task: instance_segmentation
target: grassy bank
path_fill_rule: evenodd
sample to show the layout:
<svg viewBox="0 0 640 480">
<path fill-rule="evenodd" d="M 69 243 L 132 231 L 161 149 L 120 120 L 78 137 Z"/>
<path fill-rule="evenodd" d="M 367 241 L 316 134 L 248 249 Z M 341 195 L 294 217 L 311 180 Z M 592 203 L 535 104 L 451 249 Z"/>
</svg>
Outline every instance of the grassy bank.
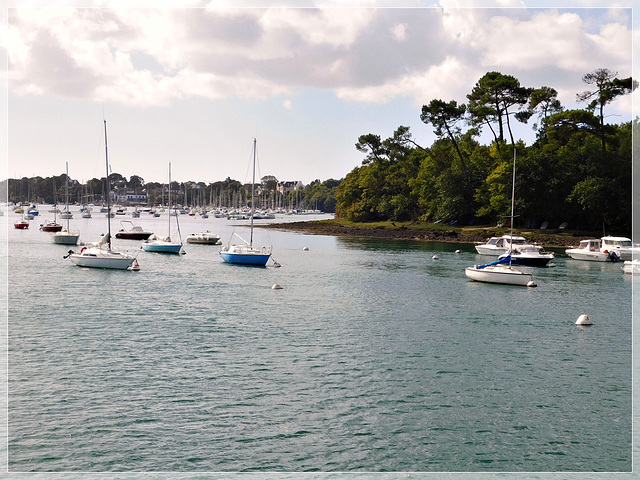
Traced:
<svg viewBox="0 0 640 480">
<path fill-rule="evenodd" d="M 329 220 L 282 223 L 265 225 L 264 227 L 324 235 L 333 235 L 366 237 L 461 243 L 468 243 L 481 242 L 492 236 L 499 236 L 510 233 L 510 229 L 487 226 L 467 226 L 463 227 L 429 223 L 403 222 L 394 222 L 390 221 L 366 223 L 357 223 L 339 218 Z M 573 245 L 577 245 L 580 239 L 601 237 L 603 233 L 584 231 L 525 229 L 514 229 L 514 235 L 524 236 L 528 241 L 550 247 L 563 247 Z"/>
</svg>

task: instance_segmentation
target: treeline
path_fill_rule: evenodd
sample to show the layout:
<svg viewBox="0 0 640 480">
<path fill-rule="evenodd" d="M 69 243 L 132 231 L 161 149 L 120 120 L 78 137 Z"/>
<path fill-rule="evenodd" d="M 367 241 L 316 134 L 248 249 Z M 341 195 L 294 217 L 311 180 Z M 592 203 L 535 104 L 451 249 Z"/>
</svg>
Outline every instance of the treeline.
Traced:
<svg viewBox="0 0 640 480">
<path fill-rule="evenodd" d="M 261 183 L 256 185 L 258 193 L 256 200 L 256 208 L 269 208 L 276 207 L 302 209 L 316 209 L 331 213 L 335 212 L 337 191 L 340 181 L 332 179 L 322 181 L 316 180 L 305 186 L 300 185 L 297 189 L 284 195 L 277 190 L 278 180 L 273 176 L 266 176 L 261 179 Z M 92 179 L 85 183 L 81 183 L 69 177 L 68 182 L 69 203 L 106 203 L 105 192 L 111 190 L 117 192 L 127 191 L 146 195 L 146 204 L 153 205 L 167 204 L 168 186 L 154 181 L 146 183 L 142 177 L 133 174 L 129 179 L 117 173 L 111 173 L 106 181 L 105 177 Z M 191 181 L 171 183 L 172 203 L 188 206 L 218 206 L 239 208 L 250 204 L 251 184 L 244 184 L 228 177 L 227 180 L 209 183 Z M 64 203 L 66 196 L 66 173 L 59 176 L 47 177 L 24 177 L 20 179 L 8 179 L 5 183 L 8 201 L 15 203 L 27 202 L 37 204 L 45 204 Z"/>
<path fill-rule="evenodd" d="M 384 140 L 374 134 L 361 135 L 355 147 L 366 155 L 361 165 L 350 172 L 340 186 L 337 196 L 336 215 L 360 222 L 387 220 L 442 221 L 461 225 L 507 223 L 510 215 L 513 155 L 517 153 L 515 202 L 516 226 L 533 228 L 546 221 L 552 226 L 567 222 L 572 226 L 600 230 L 604 222 L 608 229 L 631 232 L 631 216 L 632 123 L 613 125 L 604 123 L 606 106 L 620 96 L 630 93 L 637 84 L 631 78 L 619 79 L 616 73 L 603 68 L 584 75 L 583 81 L 590 86 L 588 91 L 577 94 L 577 100 L 586 102 L 585 109 L 565 110 L 557 98 L 557 91 L 550 87 L 530 88 L 521 86 L 517 78 L 497 72 L 490 72 L 481 77 L 467 96 L 468 104 L 435 99 L 421 108 L 420 119 L 432 128 L 438 139 L 428 148 L 414 143 L 408 127 L 400 126 L 391 137 Z M 536 133 L 536 142 L 530 146 L 514 139 L 512 128 L 514 122 L 531 122 Z M 483 129 L 488 129 L 494 138 L 490 145 L 482 145 L 476 139 Z"/>
</svg>

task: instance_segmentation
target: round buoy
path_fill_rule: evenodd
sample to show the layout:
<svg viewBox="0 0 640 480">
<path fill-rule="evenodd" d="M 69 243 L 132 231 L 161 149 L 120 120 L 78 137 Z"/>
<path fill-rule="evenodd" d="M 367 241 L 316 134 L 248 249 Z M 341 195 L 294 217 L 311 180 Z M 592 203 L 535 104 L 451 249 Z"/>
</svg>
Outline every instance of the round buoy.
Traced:
<svg viewBox="0 0 640 480">
<path fill-rule="evenodd" d="M 581 314 L 578 318 L 575 323 L 577 325 L 593 325 L 593 323 L 587 314 Z"/>
<path fill-rule="evenodd" d="M 461 253 L 461 251 L 462 250 L 458 249 L 456 250 L 455 251 L 456 255 L 457 254 Z"/>
<path fill-rule="evenodd" d="M 433 255 L 432 259 L 434 260 L 438 260 L 439 256 L 438 258 L 438 255 Z"/>
<path fill-rule="evenodd" d="M 304 248 L 303 246 L 303 251 L 309 251 L 309 248 L 305 246 Z"/>
<path fill-rule="evenodd" d="M 528 288 L 529 287 L 537 287 L 537 284 L 533 281 L 532 280 L 527 283 Z"/>
<path fill-rule="evenodd" d="M 276 283 L 270 288 L 274 290 L 278 289 L 282 289 L 282 286 L 277 283 Z"/>
</svg>

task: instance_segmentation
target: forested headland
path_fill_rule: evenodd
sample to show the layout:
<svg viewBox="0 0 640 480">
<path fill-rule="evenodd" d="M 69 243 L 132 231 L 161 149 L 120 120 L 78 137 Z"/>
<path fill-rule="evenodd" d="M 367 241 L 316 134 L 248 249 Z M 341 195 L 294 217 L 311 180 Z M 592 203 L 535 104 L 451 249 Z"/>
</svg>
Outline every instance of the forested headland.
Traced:
<svg viewBox="0 0 640 480">
<path fill-rule="evenodd" d="M 371 133 L 360 136 L 355 147 L 366 155 L 361 165 L 349 173 L 340 185 L 337 193 L 336 216 L 357 222 L 372 222 L 385 220 L 431 222 L 443 222 L 460 225 L 508 223 L 511 207 L 512 172 L 514 149 L 517 155 L 515 189 L 515 225 L 524 228 L 535 228 L 546 222 L 551 228 L 567 222 L 573 227 L 601 231 L 603 227 L 620 232 L 631 232 L 632 123 L 612 124 L 605 122 L 607 105 L 632 91 L 637 84 L 631 78 L 617 79 L 617 73 L 603 68 L 582 76 L 588 90 L 576 94 L 577 100 L 586 104 L 584 109 L 566 110 L 559 101 L 557 91 L 550 86 L 524 87 L 515 77 L 497 72 L 489 72 L 479 79 L 468 95 L 466 104 L 435 99 L 424 105 L 420 113 L 421 120 L 432 127 L 438 139 L 429 147 L 417 145 L 408 128 L 400 125 L 391 137 L 383 140 L 379 135 Z M 512 130 L 515 122 L 531 123 L 537 140 L 530 147 L 515 139 Z M 493 141 L 488 145 L 480 144 L 476 139 L 485 128 L 492 133 Z"/>
</svg>

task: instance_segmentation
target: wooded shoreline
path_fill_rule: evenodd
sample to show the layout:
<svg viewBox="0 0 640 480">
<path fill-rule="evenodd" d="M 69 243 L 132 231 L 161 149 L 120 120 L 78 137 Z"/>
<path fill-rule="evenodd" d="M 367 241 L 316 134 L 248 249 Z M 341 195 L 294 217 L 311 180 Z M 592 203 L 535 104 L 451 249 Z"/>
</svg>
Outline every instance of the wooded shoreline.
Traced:
<svg viewBox="0 0 640 480">
<path fill-rule="evenodd" d="M 485 242 L 490 236 L 499 236 L 510 233 L 508 229 L 495 227 L 458 227 L 429 224 L 393 222 L 355 223 L 340 219 L 333 220 L 305 221 L 260 225 L 260 227 L 278 229 L 320 235 L 348 236 L 434 242 L 467 243 Z M 514 235 L 524 236 L 529 242 L 552 248 L 558 248 L 578 245 L 580 239 L 601 237 L 602 233 L 531 229 L 527 230 L 516 229 Z"/>
</svg>

